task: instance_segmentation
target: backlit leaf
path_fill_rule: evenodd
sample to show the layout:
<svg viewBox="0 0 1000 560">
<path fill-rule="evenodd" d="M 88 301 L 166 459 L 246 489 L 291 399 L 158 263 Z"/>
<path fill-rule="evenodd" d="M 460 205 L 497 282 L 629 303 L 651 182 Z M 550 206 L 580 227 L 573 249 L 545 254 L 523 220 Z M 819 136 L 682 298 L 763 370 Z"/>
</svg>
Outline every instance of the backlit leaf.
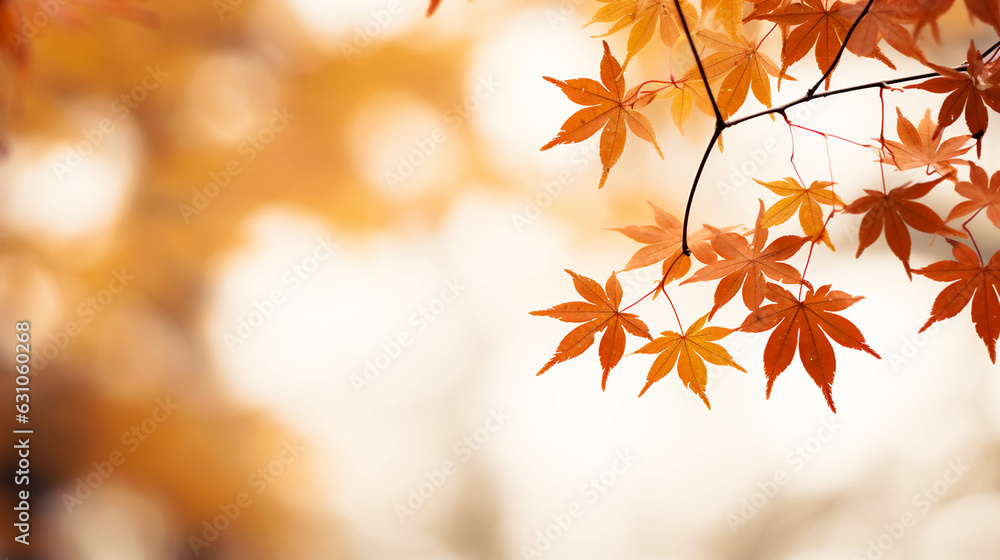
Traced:
<svg viewBox="0 0 1000 560">
<path fill-rule="evenodd" d="M 708 316 L 703 316 L 689 327 L 683 335 L 669 330 L 662 332 L 661 336 L 643 346 L 635 353 L 658 354 L 648 373 L 646 384 L 639 394 L 640 397 L 656 382 L 663 378 L 676 367 L 680 378 L 684 385 L 701 398 L 707 407 L 712 408 L 705 392 L 708 380 L 706 362 L 716 365 L 732 367 L 746 373 L 745 369 L 735 362 L 733 358 L 725 348 L 715 342 L 731 334 L 734 330 L 720 327 L 704 327 Z"/>
<path fill-rule="evenodd" d="M 552 317 L 567 322 L 582 323 L 563 338 L 553 356 L 536 375 L 541 375 L 554 365 L 578 356 L 592 345 L 598 332 L 605 332 L 598 348 L 602 369 L 602 391 L 605 387 L 610 370 L 618 364 L 625 351 L 626 333 L 652 340 L 648 327 L 634 314 L 620 312 L 619 309 L 623 295 L 622 287 L 615 274 L 611 275 L 604 288 L 591 279 L 568 270 L 577 291 L 586 301 L 560 304 L 545 310 L 529 312 L 531 315 Z"/>
</svg>

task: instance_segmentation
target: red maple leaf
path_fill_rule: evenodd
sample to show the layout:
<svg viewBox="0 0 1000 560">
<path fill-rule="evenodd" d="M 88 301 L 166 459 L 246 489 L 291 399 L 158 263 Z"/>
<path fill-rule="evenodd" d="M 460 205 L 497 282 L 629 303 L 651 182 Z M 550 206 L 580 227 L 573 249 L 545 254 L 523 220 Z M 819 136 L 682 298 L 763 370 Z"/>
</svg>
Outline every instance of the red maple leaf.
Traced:
<svg viewBox="0 0 1000 560">
<path fill-rule="evenodd" d="M 640 226 L 633 225 L 622 228 L 611 228 L 632 239 L 646 245 L 637 251 L 621 271 L 627 271 L 648 266 L 662 262 L 662 272 L 664 276 L 664 283 L 669 283 L 686 275 L 691 265 L 690 257 L 682 253 L 682 222 L 676 217 L 648 201 L 653 210 L 656 225 Z M 710 243 L 721 232 L 729 231 L 734 228 L 717 229 L 704 227 L 688 235 L 688 245 L 693 255 L 702 263 L 714 262 L 717 258 Z"/>
<path fill-rule="evenodd" d="M 837 412 L 832 397 L 832 384 L 836 368 L 836 357 L 830 339 L 845 347 L 864 351 L 880 359 L 879 355 L 868 346 L 861 331 L 849 320 L 834 313 L 845 309 L 863 298 L 832 290 L 830 285 L 821 286 L 815 293 L 810 289 L 802 301 L 783 288 L 775 284 L 769 284 L 768 299 L 774 302 L 750 314 L 741 325 L 740 331 L 756 333 L 774 329 L 766 344 L 764 354 L 764 367 L 767 378 L 766 396 L 769 398 L 774 381 L 791 363 L 795 355 L 797 346 L 800 359 L 807 372 L 821 389 L 831 410 Z"/>
<path fill-rule="evenodd" d="M 933 304 L 930 317 L 920 331 L 921 333 L 936 322 L 953 317 L 963 310 L 972 301 L 971 316 L 978 335 L 984 342 L 987 348 L 992 362 L 996 364 L 996 343 L 1000 333 L 1000 300 L 997 293 L 1000 288 L 1000 251 L 994 254 L 990 261 L 984 265 L 977 253 L 968 246 L 959 242 L 949 241 L 953 247 L 954 261 L 940 261 L 913 272 L 939 282 L 953 282 L 938 295 Z"/>
<path fill-rule="evenodd" d="M 744 236 L 733 233 L 721 233 L 712 240 L 712 247 L 721 259 L 708 264 L 682 283 L 706 281 L 721 279 L 715 291 L 715 303 L 708 316 L 710 318 L 739 292 L 741 287 L 744 304 L 752 311 L 758 309 L 766 296 L 769 284 L 764 276 L 782 282 L 798 284 L 803 281 L 798 270 L 783 261 L 794 256 L 810 238 L 798 236 L 782 236 L 767 246 L 768 229 L 760 226 L 764 213 L 764 205 L 760 200 L 760 209 L 753 235 L 752 246 Z"/>
<path fill-rule="evenodd" d="M 947 226 L 934 210 L 925 205 L 914 201 L 929 193 L 943 178 L 934 181 L 912 185 L 907 184 L 885 193 L 874 190 L 865 189 L 866 196 L 861 197 L 845 207 L 844 212 L 854 214 L 865 214 L 859 230 L 859 246 L 856 257 L 860 257 L 864 250 L 879 238 L 884 228 L 886 240 L 893 253 L 901 260 L 908 276 L 912 278 L 909 262 L 911 251 L 911 238 L 907 226 L 925 233 L 965 237 L 965 235 Z"/>
<path fill-rule="evenodd" d="M 782 74 L 793 64 L 806 56 L 810 51 L 814 51 L 816 61 L 821 72 L 825 72 L 832 67 L 841 49 L 849 28 L 853 23 L 853 15 L 846 4 L 838 0 L 829 5 L 821 0 L 805 0 L 778 6 L 769 13 L 761 13 L 757 10 L 746 19 L 762 19 L 778 24 L 785 39 L 782 48 Z M 888 61 L 877 46 L 867 55 Z M 825 87 L 829 88 L 831 76 L 827 76 Z"/>
<path fill-rule="evenodd" d="M 611 53 L 608 43 L 604 41 L 604 53 L 601 65 L 601 82 L 586 78 L 563 81 L 548 77 L 543 78 L 560 88 L 570 101 L 587 106 L 572 115 L 565 121 L 556 137 L 542 147 L 541 152 L 557 145 L 582 142 L 603 129 L 600 140 L 600 155 L 603 167 L 599 188 L 603 187 L 610 171 L 623 153 L 627 135 L 626 128 L 640 138 L 652 144 L 659 156 L 663 155 L 657 143 L 651 121 L 637 110 L 652 101 L 653 96 L 639 96 L 641 85 L 627 91 L 621 65 Z"/>
<path fill-rule="evenodd" d="M 994 173 L 992 178 L 988 177 L 986 171 L 974 163 L 970 163 L 970 181 L 959 182 L 955 187 L 956 193 L 968 199 L 956 205 L 947 217 L 947 222 L 985 208 L 987 217 L 996 227 L 1000 228 L 1000 172 Z"/>
<path fill-rule="evenodd" d="M 912 5 L 895 0 L 874 0 L 864 19 L 860 21 L 848 43 L 848 49 L 853 53 L 860 56 L 877 58 L 895 70 L 894 65 L 882 55 L 878 45 L 883 39 L 893 48 L 905 56 L 923 61 L 924 54 L 919 47 L 913 34 L 902 25 L 912 22 Z M 865 1 L 844 5 L 841 11 L 850 21 L 856 20 L 865 6 Z"/>
<path fill-rule="evenodd" d="M 995 111 L 1000 111 L 1000 86 L 993 81 L 989 72 L 984 75 L 985 67 L 981 53 L 976 49 L 974 42 L 970 41 L 967 57 L 968 65 L 966 72 L 960 72 L 948 67 L 928 63 L 926 64 L 941 75 L 907 87 L 926 90 L 931 92 L 948 94 L 942 104 L 938 118 L 938 126 L 935 136 L 939 135 L 942 129 L 955 122 L 964 113 L 969 130 L 977 141 L 977 154 L 981 157 L 981 139 L 988 125 L 987 105 Z"/>
<path fill-rule="evenodd" d="M 897 108 L 897 132 L 901 142 L 884 140 L 884 146 L 888 154 L 883 154 L 881 162 L 895 165 L 900 171 L 925 167 L 929 176 L 931 166 L 942 176 L 953 181 L 957 181 L 957 171 L 953 164 L 965 165 L 967 161 L 959 157 L 968 152 L 972 146 L 965 146 L 972 136 L 964 135 L 950 138 L 942 142 L 943 135 L 937 134 L 938 128 L 931 118 L 928 108 L 918 127 L 904 117 L 901 111 Z"/>
<path fill-rule="evenodd" d="M 553 317 L 563 321 L 583 324 L 575 328 L 560 342 L 554 355 L 536 375 L 541 375 L 554 365 L 580 355 L 592 345 L 598 332 L 605 331 L 599 348 L 600 362 L 603 368 L 602 381 L 602 391 L 605 387 L 610 370 L 617 365 L 624 354 L 627 330 L 631 334 L 652 340 L 648 327 L 634 314 L 618 311 L 624 292 L 614 272 L 603 287 L 591 279 L 566 270 L 571 275 L 576 291 L 588 301 L 559 304 L 547 310 L 531 311 L 531 315 Z"/>
</svg>

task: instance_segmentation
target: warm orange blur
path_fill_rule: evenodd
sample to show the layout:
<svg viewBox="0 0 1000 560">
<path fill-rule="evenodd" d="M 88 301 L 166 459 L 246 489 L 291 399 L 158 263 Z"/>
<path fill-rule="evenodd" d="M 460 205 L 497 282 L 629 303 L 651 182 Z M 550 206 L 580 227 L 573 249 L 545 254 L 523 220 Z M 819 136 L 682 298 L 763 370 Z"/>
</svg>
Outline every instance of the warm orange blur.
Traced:
<svg viewBox="0 0 1000 560">
<path fill-rule="evenodd" d="M 811 273 L 867 299 L 847 312 L 885 359 L 838 351 L 837 416 L 801 368 L 792 366 L 765 401 L 760 336 L 742 335 L 733 356 L 749 371 L 710 370 L 711 412 L 672 376 L 636 400 L 651 360 L 627 355 L 601 393 L 596 351 L 534 377 L 566 331 L 564 324 L 527 314 L 575 296 L 563 267 L 602 280 L 625 264 L 637 246 L 609 228 L 652 222 L 646 199 L 679 214 L 711 122 L 696 113 L 682 137 L 664 106 L 649 108 L 667 161 L 633 137 L 602 191 L 596 140 L 538 152 L 575 108 L 543 75 L 562 79 L 597 75 L 603 28 L 581 28 L 602 4 L 589 0 L 446 0 L 428 21 L 426 0 L 233 0 L 157 2 L 37 0 L 26 56 L 4 56 L 0 81 L 0 388 L 0 411 L 14 401 L 15 322 L 31 323 L 31 547 L 14 543 L 16 451 L 3 444 L 0 554 L 19 559 L 545 559 L 994 560 L 1000 555 L 1000 378 L 965 315 L 916 336 L 941 285 L 907 280 L 882 243 L 854 260 L 857 220 L 846 216 L 832 232 L 840 251 L 817 259 Z M 761 195 L 749 177 L 783 178 L 790 170 L 788 128 L 764 119 L 725 134 L 725 152 L 712 160 L 695 207 L 698 222 L 726 225 L 751 222 Z M 876 91 L 801 107 L 801 123 L 865 141 L 880 117 Z M 871 152 L 836 143 L 830 146 L 839 189 L 870 188 L 880 180 Z M 823 139 L 796 136 L 796 164 L 824 179 L 829 175 Z M 851 57 L 834 77 L 840 85 L 880 79 L 884 66 Z M 677 301 L 681 315 L 693 320 L 710 308 L 711 286 L 691 285 Z M 964 38 L 927 54 L 959 64 L 967 46 L 968 22 L 957 12 L 945 21 Z M 629 65 L 630 76 L 654 78 L 668 57 L 652 47 Z M 656 270 L 621 274 L 627 301 L 648 292 Z M 887 93 L 915 119 L 939 98 Z M 785 82 L 774 100 L 791 99 L 815 77 L 815 66 L 802 65 L 799 82 Z M 674 327 L 660 299 L 643 307 L 655 332 Z M 1000 144 L 987 135 L 983 161 L 1000 155 Z M 739 313 L 719 313 L 722 324 L 739 324 Z M 608 39 L 620 53 L 626 36 Z M 994 42 L 982 25 L 976 40 Z"/>
</svg>

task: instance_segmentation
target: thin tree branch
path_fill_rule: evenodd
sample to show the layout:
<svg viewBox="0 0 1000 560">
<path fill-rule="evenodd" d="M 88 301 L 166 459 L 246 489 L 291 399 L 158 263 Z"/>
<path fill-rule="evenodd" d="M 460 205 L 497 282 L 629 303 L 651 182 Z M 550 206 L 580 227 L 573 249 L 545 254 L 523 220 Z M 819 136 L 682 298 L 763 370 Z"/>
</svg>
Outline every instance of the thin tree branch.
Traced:
<svg viewBox="0 0 1000 560">
<path fill-rule="evenodd" d="M 724 129 L 722 126 L 716 126 L 714 133 L 703 155 L 695 176 L 693 182 L 686 205 L 683 224 L 682 246 L 682 250 L 685 255 L 690 256 L 691 252 L 688 243 L 688 227 L 694 198 L 700 179 L 709 157 L 714 147 L 716 142 Z"/>
<path fill-rule="evenodd" d="M 729 128 L 750 120 L 767 115 L 781 113 L 799 104 L 813 100 L 846 93 L 879 87 L 885 88 L 891 85 L 936 77 L 941 75 L 935 71 L 921 74 L 897 78 L 889 80 L 873 82 L 822 92 L 804 96 L 780 106 L 769 108 L 750 115 L 729 121 L 724 124 L 725 128 Z M 1000 47 L 999 41 L 983 52 L 984 58 Z M 967 70 L 967 65 L 963 64 L 952 69 L 958 72 L 963 72 Z"/>
<path fill-rule="evenodd" d="M 693 40 L 680 7 L 679 0 L 674 0 L 689 44 L 691 48 L 717 118 L 715 130 L 702 158 L 690 189 L 685 211 L 682 233 L 682 252 L 690 257 L 691 253 L 688 243 L 688 231 L 691 210 L 700 179 L 709 156 L 721 134 L 726 129 L 766 115 L 781 114 L 787 119 L 787 110 L 797 105 L 821 98 L 874 88 L 887 88 L 891 85 L 935 77 L 941 75 L 936 72 L 931 72 L 883 81 L 873 82 L 817 93 L 816 89 L 822 84 L 838 63 L 854 30 L 872 5 L 874 0 L 869 0 L 862 12 L 849 30 L 840 49 L 831 66 L 824 74 L 822 78 L 800 98 L 778 106 L 770 108 L 733 120 L 725 121 L 713 96 L 703 66 L 695 48 Z M 981 54 L 984 58 L 1000 47 L 1000 40 Z M 968 65 L 964 64 L 953 69 L 959 72 L 967 71 Z"/>
<path fill-rule="evenodd" d="M 980 265 L 982 265 L 984 261 L 983 260 L 982 254 L 976 241 L 972 233 L 968 228 L 968 224 L 984 209 L 980 208 L 967 220 L 962 224 L 962 228 L 968 235 L 973 244 L 978 256 Z"/>
<path fill-rule="evenodd" d="M 909 82 L 939 76 L 935 71 L 922 74 L 898 78 L 886 81 L 872 82 L 819 93 L 809 96 L 807 95 L 782 105 L 763 110 L 725 123 L 726 128 L 732 127 L 765 115 L 783 113 L 795 106 L 817 99 L 873 88 L 886 88 L 894 84 Z M 958 71 L 964 71 L 967 66 L 961 66 L 954 69 Z"/>
<path fill-rule="evenodd" d="M 1000 42 L 997 42 L 992 46 L 988 49 L 982 53 L 982 57 L 987 57 L 1000 46 Z"/>
<path fill-rule="evenodd" d="M 717 128 L 723 125 L 725 122 L 711 88 L 701 60 L 696 48 L 679 0 L 674 0 L 674 4 L 678 12 L 678 16 L 681 22 L 683 29 L 697 66 L 704 85 L 708 94 L 712 106 L 716 116 Z"/>
</svg>

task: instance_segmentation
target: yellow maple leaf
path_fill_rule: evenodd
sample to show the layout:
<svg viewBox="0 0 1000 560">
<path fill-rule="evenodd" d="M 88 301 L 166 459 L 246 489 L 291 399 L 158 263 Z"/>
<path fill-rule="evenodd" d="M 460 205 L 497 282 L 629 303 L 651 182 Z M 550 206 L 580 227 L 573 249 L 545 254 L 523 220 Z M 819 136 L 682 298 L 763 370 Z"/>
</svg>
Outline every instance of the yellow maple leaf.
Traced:
<svg viewBox="0 0 1000 560">
<path fill-rule="evenodd" d="M 833 251 L 834 247 L 825 226 L 825 216 L 820 204 L 832 206 L 846 206 L 842 199 L 829 188 L 834 184 L 827 181 L 814 181 L 808 188 L 804 188 L 795 178 L 787 177 L 783 180 L 769 182 L 755 181 L 783 198 L 773 205 L 766 211 L 761 223 L 761 227 L 768 228 L 784 223 L 798 211 L 800 223 L 805 234 L 815 239 L 819 237 Z"/>
<path fill-rule="evenodd" d="M 707 368 L 704 361 L 717 365 L 733 367 L 745 373 L 745 369 L 735 362 L 733 358 L 725 348 L 714 342 L 731 334 L 733 329 L 718 327 L 704 327 L 707 320 L 707 314 L 691 325 L 683 335 L 672 331 L 663 331 L 661 336 L 643 346 L 635 353 L 659 354 L 650 369 L 646 383 L 639 396 L 645 393 L 652 384 L 663 378 L 676 367 L 680 378 L 684 385 L 700 397 L 710 410 L 710 404 L 705 392 L 707 384 Z"/>
<path fill-rule="evenodd" d="M 627 56 L 623 63 L 626 67 L 632 58 L 649 43 L 655 33 L 658 25 L 661 38 L 666 46 L 672 48 L 683 35 L 683 28 L 680 17 L 673 0 L 599 0 L 605 4 L 586 25 L 615 22 L 610 29 L 600 37 L 610 35 L 631 25 L 631 29 L 627 45 Z M 688 27 L 693 29 L 699 20 L 698 12 L 688 0 L 679 0 Z"/>
</svg>

